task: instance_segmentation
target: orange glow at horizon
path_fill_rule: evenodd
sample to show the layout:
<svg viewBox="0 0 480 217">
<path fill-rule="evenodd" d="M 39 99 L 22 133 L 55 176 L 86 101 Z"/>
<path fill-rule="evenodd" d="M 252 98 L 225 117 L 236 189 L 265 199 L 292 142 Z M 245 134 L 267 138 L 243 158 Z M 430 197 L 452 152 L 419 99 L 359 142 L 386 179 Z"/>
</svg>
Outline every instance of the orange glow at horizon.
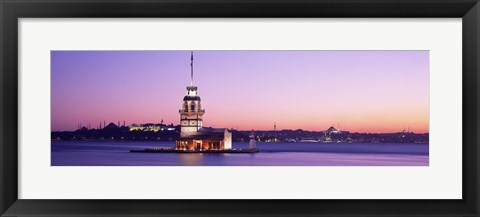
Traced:
<svg viewBox="0 0 480 217">
<path fill-rule="evenodd" d="M 429 133 L 429 51 L 195 51 L 195 84 L 202 101 L 204 127 L 231 128 L 242 130 L 273 130 L 274 122 L 277 130 L 288 129 L 294 130 L 323 131 L 332 126 L 346 131 L 364 133 L 391 133 L 406 130 L 416 133 Z M 79 124 L 95 126 L 104 121 L 116 123 L 126 121 L 126 124 L 159 123 L 179 125 L 182 100 L 186 93 L 185 87 L 190 84 L 190 51 L 54 51 L 52 55 L 52 130 L 75 130 Z"/>
</svg>

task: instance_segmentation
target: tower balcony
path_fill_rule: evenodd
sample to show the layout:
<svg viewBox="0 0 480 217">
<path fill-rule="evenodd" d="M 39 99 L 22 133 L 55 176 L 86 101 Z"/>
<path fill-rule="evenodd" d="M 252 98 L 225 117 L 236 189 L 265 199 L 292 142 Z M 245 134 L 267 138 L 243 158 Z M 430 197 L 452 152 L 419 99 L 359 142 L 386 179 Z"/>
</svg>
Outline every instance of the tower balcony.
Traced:
<svg viewBox="0 0 480 217">
<path fill-rule="evenodd" d="M 191 110 L 184 110 L 180 109 L 179 112 L 179 113 L 184 114 L 188 114 L 186 115 L 190 114 L 194 115 L 195 114 L 203 114 L 205 113 L 205 109 Z"/>
</svg>

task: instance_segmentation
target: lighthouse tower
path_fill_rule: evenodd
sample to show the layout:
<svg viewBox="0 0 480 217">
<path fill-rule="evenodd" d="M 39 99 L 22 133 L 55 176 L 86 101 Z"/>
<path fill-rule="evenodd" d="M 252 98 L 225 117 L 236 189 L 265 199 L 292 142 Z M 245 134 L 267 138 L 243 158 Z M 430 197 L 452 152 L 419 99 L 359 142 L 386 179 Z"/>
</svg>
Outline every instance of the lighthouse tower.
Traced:
<svg viewBox="0 0 480 217">
<path fill-rule="evenodd" d="M 201 109 L 201 100 L 197 93 L 197 87 L 193 85 L 193 50 L 191 53 L 191 81 L 190 86 L 187 86 L 187 92 L 185 97 L 183 98 L 182 109 L 179 110 L 180 116 L 180 121 L 181 129 L 180 136 L 183 137 L 194 135 L 202 128 L 202 117 L 206 111 L 203 109 Z"/>
<path fill-rule="evenodd" d="M 249 142 L 249 149 L 256 149 L 256 142 L 254 133 L 253 128 L 249 137 L 250 141 Z"/>
</svg>

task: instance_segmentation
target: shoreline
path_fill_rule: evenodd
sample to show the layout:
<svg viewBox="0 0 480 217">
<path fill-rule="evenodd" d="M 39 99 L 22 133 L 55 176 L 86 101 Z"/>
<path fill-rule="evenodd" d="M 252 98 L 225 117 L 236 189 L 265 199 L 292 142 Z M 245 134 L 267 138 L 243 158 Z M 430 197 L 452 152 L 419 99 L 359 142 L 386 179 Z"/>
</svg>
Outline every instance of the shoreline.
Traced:
<svg viewBox="0 0 480 217">
<path fill-rule="evenodd" d="M 429 142 L 385 142 L 379 141 L 381 142 L 361 141 L 352 141 L 330 142 L 324 142 L 320 141 L 316 142 L 312 141 L 306 142 L 271 142 L 257 141 L 257 143 L 261 143 L 274 144 L 278 143 L 281 144 L 287 143 L 292 144 L 305 144 L 309 143 L 330 144 L 348 144 L 352 143 L 369 144 L 429 144 Z M 153 143 L 158 142 L 170 142 L 174 143 L 175 141 L 153 140 L 129 140 L 101 139 L 93 139 L 71 140 L 51 139 L 50 141 L 53 142 L 53 141 L 58 142 L 149 142 Z M 235 143 L 248 143 L 248 141 L 238 141 L 236 142 L 232 142 Z"/>
</svg>

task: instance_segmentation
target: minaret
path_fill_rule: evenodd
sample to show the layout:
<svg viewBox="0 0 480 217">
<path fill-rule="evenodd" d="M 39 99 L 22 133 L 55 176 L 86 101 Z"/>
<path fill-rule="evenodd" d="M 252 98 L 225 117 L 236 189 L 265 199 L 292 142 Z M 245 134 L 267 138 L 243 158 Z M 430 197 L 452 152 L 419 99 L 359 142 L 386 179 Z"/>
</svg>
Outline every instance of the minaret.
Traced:
<svg viewBox="0 0 480 217">
<path fill-rule="evenodd" d="M 193 85 L 193 81 L 194 76 L 193 72 L 193 50 L 191 53 L 191 79 L 190 86 L 187 86 L 187 95 L 183 98 L 182 109 L 179 110 L 181 120 L 180 121 L 181 128 L 180 137 L 192 135 L 198 132 L 202 127 L 202 117 L 206 110 L 201 109 L 201 100 L 197 93 L 197 87 Z"/>
</svg>

